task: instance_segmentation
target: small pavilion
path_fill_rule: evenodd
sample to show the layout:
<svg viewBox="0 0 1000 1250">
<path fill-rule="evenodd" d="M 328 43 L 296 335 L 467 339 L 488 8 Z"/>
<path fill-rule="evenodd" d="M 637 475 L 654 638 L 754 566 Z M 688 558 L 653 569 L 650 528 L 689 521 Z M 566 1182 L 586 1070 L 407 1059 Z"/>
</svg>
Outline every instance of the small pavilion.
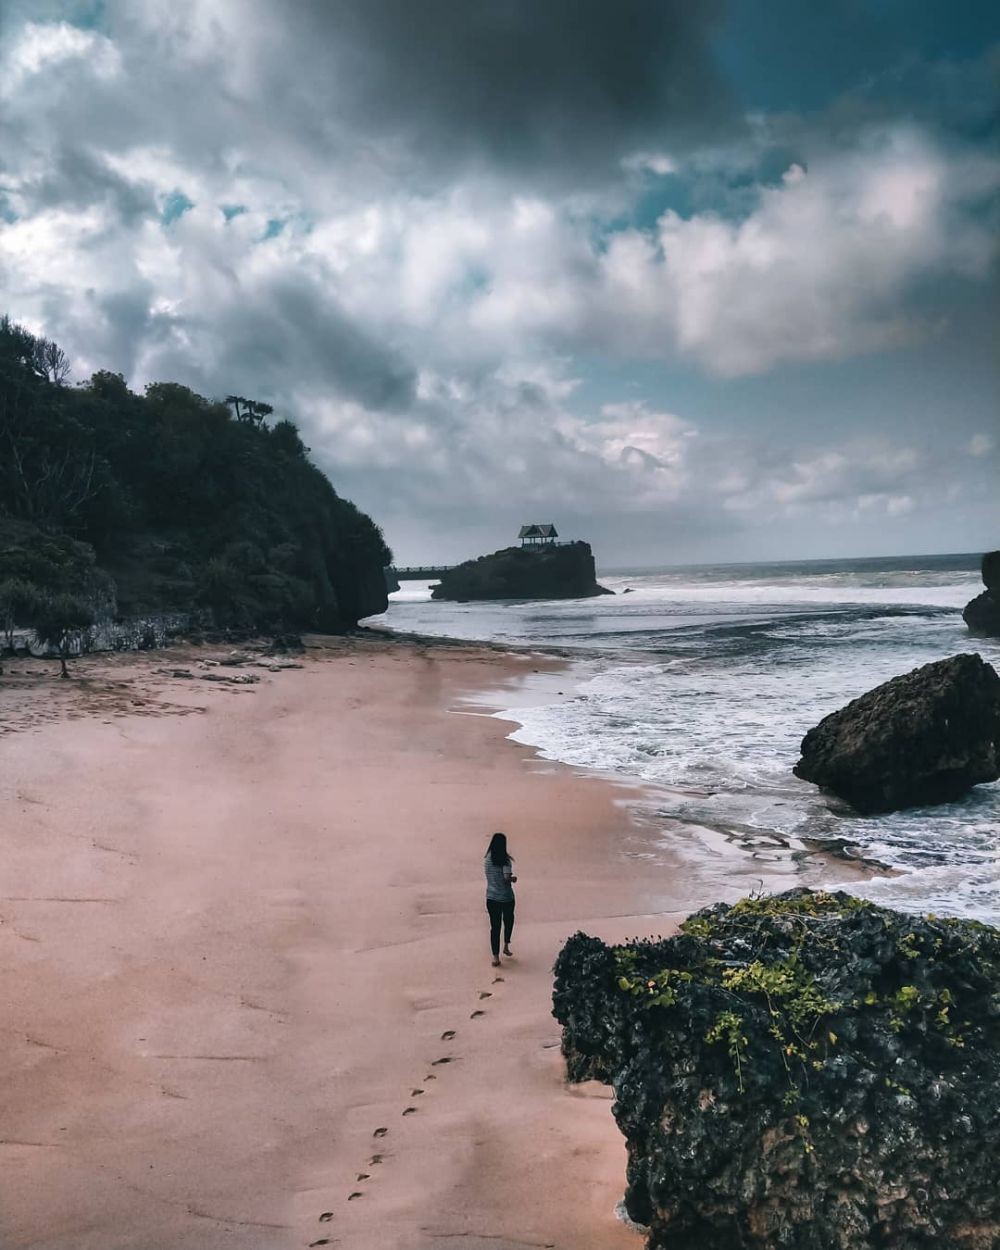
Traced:
<svg viewBox="0 0 1000 1250">
<path fill-rule="evenodd" d="M 546 524 L 532 523 L 521 526 L 518 536 L 522 547 L 530 546 L 551 545 L 555 543 L 558 537 L 555 525 L 550 523 Z"/>
</svg>

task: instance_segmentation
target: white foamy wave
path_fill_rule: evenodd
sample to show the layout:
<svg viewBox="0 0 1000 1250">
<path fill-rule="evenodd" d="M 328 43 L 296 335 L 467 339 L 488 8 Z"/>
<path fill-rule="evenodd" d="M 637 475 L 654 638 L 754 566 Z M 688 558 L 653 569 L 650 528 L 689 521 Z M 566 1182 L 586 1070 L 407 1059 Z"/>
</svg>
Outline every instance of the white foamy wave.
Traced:
<svg viewBox="0 0 1000 1250">
<path fill-rule="evenodd" d="M 1000 667 L 1000 640 L 971 639 L 958 609 L 980 590 L 977 558 L 927 557 L 921 559 L 626 572 L 601 579 L 611 588 L 632 593 L 590 600 L 456 604 L 430 601 L 429 583 L 404 583 L 383 622 L 406 631 L 574 648 L 587 657 L 586 676 L 573 697 L 503 712 L 519 725 L 511 736 L 538 749 L 543 757 L 650 783 L 661 814 L 732 835 L 843 844 L 901 874 L 863 887 L 892 906 L 1000 920 L 1000 785 L 976 787 L 962 803 L 865 819 L 831 803 L 791 773 L 803 734 L 825 715 L 889 678 L 957 652 L 975 650 Z"/>
<path fill-rule="evenodd" d="M 841 581 L 737 581 L 706 584 L 689 584 L 616 576 L 604 578 L 602 584 L 621 595 L 627 590 L 634 603 L 720 604 L 773 605 L 830 605 L 847 606 L 853 604 L 923 606 L 960 609 L 981 589 L 974 578 L 938 583 L 872 585 Z"/>
<path fill-rule="evenodd" d="M 949 864 L 911 870 L 899 876 L 876 878 L 852 885 L 850 891 L 881 905 L 903 911 L 978 919 L 996 926 L 1000 920 L 998 901 L 1000 897 L 1000 864 L 995 859 L 974 869 L 965 864 Z"/>
</svg>

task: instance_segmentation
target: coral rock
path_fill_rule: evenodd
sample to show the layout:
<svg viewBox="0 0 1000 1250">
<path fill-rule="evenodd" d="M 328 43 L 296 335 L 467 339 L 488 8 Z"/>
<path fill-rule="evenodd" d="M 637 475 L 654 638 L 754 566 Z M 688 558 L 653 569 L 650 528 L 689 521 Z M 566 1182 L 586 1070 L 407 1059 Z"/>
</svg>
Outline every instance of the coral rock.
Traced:
<svg viewBox="0 0 1000 1250">
<path fill-rule="evenodd" d="M 848 896 L 795 890 L 782 895 L 711 907 L 688 919 L 676 937 L 610 946 L 580 933 L 566 941 L 555 966 L 554 1014 L 563 1027 L 562 1045 L 570 1080 L 598 1079 L 613 1086 L 613 1114 L 628 1144 L 626 1213 L 647 1228 L 650 1250 L 944 1250 L 994 1250 L 1000 1243 L 1000 1188 L 994 1183 L 1000 1126 L 1000 931 L 975 922 L 905 916 Z"/>
</svg>

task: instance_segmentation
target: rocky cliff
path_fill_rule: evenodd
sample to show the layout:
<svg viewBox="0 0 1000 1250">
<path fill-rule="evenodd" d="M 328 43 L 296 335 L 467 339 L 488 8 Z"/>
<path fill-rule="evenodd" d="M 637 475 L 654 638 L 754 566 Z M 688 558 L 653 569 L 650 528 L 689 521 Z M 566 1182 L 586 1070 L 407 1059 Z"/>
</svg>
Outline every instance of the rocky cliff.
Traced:
<svg viewBox="0 0 1000 1250">
<path fill-rule="evenodd" d="M 977 654 L 964 654 L 923 666 L 875 688 L 824 719 L 804 736 L 795 775 L 836 793 L 865 815 L 911 806 L 953 801 L 974 785 L 1000 779 L 1000 675 Z"/>
<path fill-rule="evenodd" d="M 613 1086 L 613 1114 L 628 1144 L 626 1210 L 648 1229 L 647 1250 L 995 1250 L 1000 1243 L 1000 1188 L 994 1183 L 1000 1128 L 1000 931 L 975 922 L 911 917 L 841 894 L 797 891 L 704 909 L 686 921 L 677 937 L 610 946 L 580 933 L 568 939 L 555 964 L 554 1014 L 563 1027 L 563 1049 L 570 1081 L 594 1078 Z"/>
<path fill-rule="evenodd" d="M 1000 551 L 993 551 L 984 555 L 982 562 L 982 579 L 986 589 L 967 604 L 963 612 L 963 617 L 971 632 L 982 635 L 1000 637 Z"/>
<path fill-rule="evenodd" d="M 462 601 L 475 600 L 584 598 L 613 593 L 598 585 L 593 554 L 587 542 L 574 542 L 560 545 L 509 548 L 463 563 L 448 571 L 432 591 L 432 598 Z"/>
<path fill-rule="evenodd" d="M 267 419 L 271 406 L 234 395 L 221 404 L 176 383 L 157 382 L 135 395 L 120 375 L 101 370 L 80 386 L 61 385 L 39 363 L 52 345 L 0 317 L 0 545 L 0 624 L 5 632 L 31 624 L 26 604 L 69 596 L 84 603 L 97 621 L 138 621 L 187 615 L 225 629 L 341 631 L 387 607 L 383 569 L 392 558 L 377 523 L 340 495 L 310 456 L 292 421 Z"/>
</svg>

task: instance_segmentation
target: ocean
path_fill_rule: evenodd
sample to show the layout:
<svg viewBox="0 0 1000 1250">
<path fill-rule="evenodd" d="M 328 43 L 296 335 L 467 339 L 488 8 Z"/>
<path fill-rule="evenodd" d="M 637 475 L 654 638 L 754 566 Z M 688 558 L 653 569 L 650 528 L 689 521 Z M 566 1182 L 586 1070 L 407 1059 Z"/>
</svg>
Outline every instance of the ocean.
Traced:
<svg viewBox="0 0 1000 1250">
<path fill-rule="evenodd" d="M 430 601 L 430 583 L 404 583 L 385 614 L 368 622 L 411 633 L 564 648 L 578 661 L 558 692 L 499 713 L 518 724 L 511 737 L 536 748 L 540 756 L 647 784 L 654 796 L 651 819 L 661 822 L 663 847 L 668 848 L 678 821 L 724 837 L 752 855 L 793 856 L 820 847 L 879 864 L 889 871 L 844 886 L 889 907 L 1000 922 L 1000 783 L 975 787 L 961 802 L 863 818 L 791 775 L 803 734 L 821 718 L 877 684 L 928 662 L 961 652 L 977 652 L 1000 670 L 1000 640 L 970 637 L 960 610 L 981 588 L 978 555 L 948 555 L 605 571 L 598 579 L 616 595 L 588 600 L 459 604 Z"/>
</svg>

